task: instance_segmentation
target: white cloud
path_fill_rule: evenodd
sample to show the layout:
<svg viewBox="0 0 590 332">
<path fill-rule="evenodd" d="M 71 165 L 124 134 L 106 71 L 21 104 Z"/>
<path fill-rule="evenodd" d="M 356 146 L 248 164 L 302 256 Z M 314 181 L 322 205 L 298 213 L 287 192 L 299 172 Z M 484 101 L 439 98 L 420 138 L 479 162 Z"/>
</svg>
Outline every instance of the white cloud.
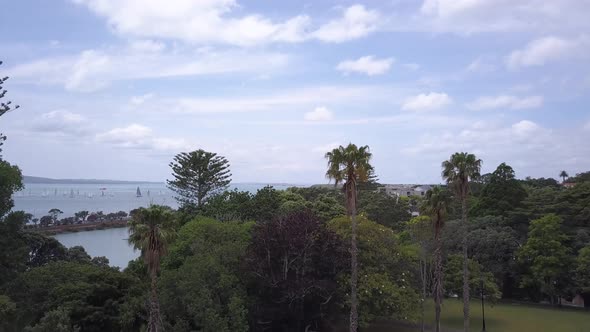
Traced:
<svg viewBox="0 0 590 332">
<path fill-rule="evenodd" d="M 56 110 L 50 112 L 44 113 L 32 120 L 32 129 L 37 132 L 41 132 L 62 135 L 71 135 L 80 136 L 85 135 L 86 127 L 88 121 L 85 117 L 79 114 L 63 110 Z"/>
<path fill-rule="evenodd" d="M 505 32 L 524 31 L 545 32 L 552 31 L 575 32 L 587 30 L 590 26 L 587 16 L 588 0 L 555 0 L 551 1 L 539 0 L 521 0 L 517 1 L 505 0 L 424 0 L 420 9 L 420 13 L 412 22 L 414 29 L 441 32 L 450 32 L 460 34 L 469 34 L 483 32 Z"/>
<path fill-rule="evenodd" d="M 526 137 L 531 135 L 543 129 L 540 126 L 533 122 L 528 120 L 523 120 L 521 121 L 516 123 L 511 126 L 511 128 L 514 133 L 515 134 L 520 137 Z"/>
<path fill-rule="evenodd" d="M 407 98 L 403 104 L 402 107 L 403 110 L 419 111 L 423 111 L 434 110 L 440 109 L 452 104 L 452 99 L 445 93 L 440 93 L 433 92 L 425 94 L 421 94 Z"/>
<path fill-rule="evenodd" d="M 159 0 L 71 0 L 76 3 L 84 5 L 98 15 L 106 18 L 110 27 L 117 33 L 123 36 L 138 38 L 161 38 L 179 40 L 194 43 L 216 43 L 247 46 L 276 42 L 296 43 L 305 41 L 311 38 L 329 42 L 342 42 L 363 37 L 374 31 L 379 17 L 377 10 L 368 10 L 362 5 L 353 5 L 344 9 L 342 17 L 334 19 L 322 25 L 315 32 L 311 27 L 311 18 L 306 15 L 297 15 L 281 21 L 273 21 L 263 15 L 255 13 L 251 14 L 235 15 L 236 9 L 244 9 L 234 0 L 209 0 L 201 1 L 179 0 L 169 0 L 164 7 Z M 150 48 L 154 45 L 146 45 Z"/>
<path fill-rule="evenodd" d="M 239 17 L 231 15 L 239 6 L 236 0 L 208 0 L 202 1 L 180 0 L 168 0 L 164 6 L 161 1 L 155 0 L 72 0 L 76 3 L 83 4 L 98 15 L 106 18 L 111 28 L 119 34 L 126 36 L 154 38 L 166 38 L 201 43 L 217 42 L 245 46 L 274 41 L 289 42 L 297 42 L 303 40 L 310 20 L 307 16 L 303 15 L 293 17 L 283 22 L 273 22 L 260 14 L 252 14 Z"/>
<path fill-rule="evenodd" d="M 486 73 L 494 71 L 496 68 L 496 66 L 492 64 L 490 60 L 484 57 L 479 57 L 473 61 L 468 65 L 466 69 L 468 72 L 479 73 Z"/>
<path fill-rule="evenodd" d="M 539 66 L 543 65 L 549 62 L 556 61 L 577 56 L 586 51 L 590 44 L 589 38 L 581 37 L 573 40 L 549 36 L 534 40 L 522 49 L 514 51 L 506 57 L 506 64 L 509 69 L 517 69 L 522 67 Z"/>
<path fill-rule="evenodd" d="M 147 101 L 153 98 L 154 95 L 152 93 L 148 93 L 148 94 L 141 95 L 139 96 L 135 96 L 131 97 L 130 102 L 132 104 L 137 106 L 140 105 L 144 104 Z"/>
<path fill-rule="evenodd" d="M 355 72 L 359 73 L 363 73 L 370 76 L 383 74 L 388 72 L 395 59 L 391 58 L 377 59 L 373 55 L 361 57 L 355 60 L 346 60 L 341 62 L 337 65 L 336 69 L 345 73 Z"/>
<path fill-rule="evenodd" d="M 51 57 L 21 64 L 9 69 L 8 73 L 17 81 L 35 84 L 62 85 L 68 91 L 91 92 L 104 88 L 114 81 L 177 76 L 185 76 L 206 75 L 230 73 L 258 73 L 262 70 L 266 72 L 283 68 L 288 62 L 289 56 L 279 53 L 261 53 L 257 51 L 249 52 L 237 50 L 222 51 L 218 52 L 210 49 L 180 49 L 168 50 L 150 44 L 139 46 L 132 43 L 129 47 L 121 49 L 87 50 L 75 55 Z M 147 47 L 149 51 L 141 50 Z"/>
<path fill-rule="evenodd" d="M 326 42 L 343 42 L 364 37 L 373 32 L 377 29 L 377 25 L 380 17 L 379 12 L 375 10 L 368 10 L 362 5 L 357 4 L 349 7 L 344 10 L 342 17 L 331 21 L 321 26 L 310 35 L 317 39 Z"/>
<path fill-rule="evenodd" d="M 510 95 L 500 95 L 498 96 L 487 96 L 481 97 L 472 102 L 466 105 L 468 108 L 474 110 L 486 110 L 491 109 L 504 108 L 516 110 L 521 109 L 537 108 L 543 105 L 544 98 L 541 96 L 536 96 L 518 97 Z"/>
<path fill-rule="evenodd" d="M 160 151 L 165 151 L 178 152 L 184 150 L 190 149 L 191 145 L 184 139 L 180 138 L 156 137 L 152 129 L 143 125 L 137 124 L 132 124 L 125 127 L 115 128 L 103 133 L 96 134 L 95 139 L 99 142 L 108 143 L 120 148 L 141 149 Z"/>
<path fill-rule="evenodd" d="M 334 105 L 351 104 L 355 103 L 366 105 L 368 100 L 372 102 L 394 100 L 400 96 L 401 90 L 386 86 L 362 85 L 355 86 L 337 85 L 328 85 L 326 86 L 313 86 L 276 91 L 261 95 L 250 94 L 242 96 L 223 97 L 183 98 L 162 99 L 146 110 L 151 109 L 155 111 L 165 110 L 166 112 L 191 113 L 211 113 L 272 111 L 289 109 L 293 110 L 327 104 Z"/>
<path fill-rule="evenodd" d="M 320 153 L 325 153 L 330 151 L 338 147 L 343 144 L 339 142 L 332 142 L 330 143 L 329 143 L 312 147 L 311 151 L 313 152 Z"/>
<path fill-rule="evenodd" d="M 492 122 L 481 122 L 466 126 L 461 130 L 447 130 L 440 132 L 434 131 L 428 132 L 419 137 L 402 149 L 402 153 L 407 154 L 409 159 L 420 157 L 420 164 L 440 165 L 440 161 L 446 159 L 451 154 L 457 151 L 468 151 L 475 154 L 484 161 L 484 172 L 492 172 L 498 164 L 505 162 L 514 167 L 518 177 L 533 176 L 555 176 L 555 169 L 582 169 L 590 164 L 590 146 L 583 143 L 590 139 L 589 132 L 585 133 L 576 127 L 559 130 L 548 129 L 530 120 L 523 120 L 509 124 L 500 124 Z M 549 154 L 553 158 L 546 158 Z"/>
<path fill-rule="evenodd" d="M 334 119 L 334 115 L 332 111 L 331 111 L 325 107 L 317 107 L 312 111 L 308 112 L 304 114 L 304 120 L 309 121 L 329 121 Z"/>
</svg>

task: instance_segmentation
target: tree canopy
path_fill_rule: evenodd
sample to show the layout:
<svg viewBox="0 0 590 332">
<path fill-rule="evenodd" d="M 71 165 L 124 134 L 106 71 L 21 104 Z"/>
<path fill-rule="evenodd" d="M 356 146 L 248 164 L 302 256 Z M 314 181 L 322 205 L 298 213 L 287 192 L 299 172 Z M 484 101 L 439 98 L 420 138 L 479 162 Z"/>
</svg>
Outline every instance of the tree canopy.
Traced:
<svg viewBox="0 0 590 332">
<path fill-rule="evenodd" d="M 219 193 L 227 188 L 231 181 L 231 175 L 228 162 L 225 157 L 200 149 L 192 152 L 184 152 L 176 155 L 170 165 L 172 172 L 173 179 L 167 181 L 169 188 L 178 194 L 177 199 L 181 206 L 188 208 L 194 208 L 201 209 L 206 202 L 208 198 L 215 194 Z"/>
</svg>

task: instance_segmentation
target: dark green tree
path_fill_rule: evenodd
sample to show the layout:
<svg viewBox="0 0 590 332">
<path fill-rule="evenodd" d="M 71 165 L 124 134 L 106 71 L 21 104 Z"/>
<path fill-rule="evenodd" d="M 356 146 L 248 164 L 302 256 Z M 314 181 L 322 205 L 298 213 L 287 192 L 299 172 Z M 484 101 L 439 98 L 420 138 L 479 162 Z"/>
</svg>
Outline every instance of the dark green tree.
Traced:
<svg viewBox="0 0 590 332">
<path fill-rule="evenodd" d="M 522 202 L 527 196 L 527 192 L 515 178 L 514 170 L 508 165 L 502 162 L 491 175 L 488 183 L 483 188 L 477 202 L 472 211 L 475 215 L 482 216 L 488 216 L 486 215 L 508 217 L 510 213 L 521 206 Z"/>
<path fill-rule="evenodd" d="M 562 170 L 559 175 L 559 177 L 563 178 L 562 179 L 562 183 L 565 183 L 566 179 L 569 177 L 568 173 L 564 170 Z"/>
<path fill-rule="evenodd" d="M 434 266 L 433 294 L 435 305 L 435 326 L 436 332 L 440 332 L 440 320 L 443 296 L 444 292 L 443 257 L 442 235 L 451 202 L 451 193 L 446 189 L 436 186 L 426 192 L 425 198 L 421 207 L 422 213 L 429 217 L 433 226 L 434 246 L 433 264 Z"/>
<path fill-rule="evenodd" d="M 232 191 L 225 191 L 219 194 L 214 195 L 209 198 L 206 205 L 203 207 L 202 214 L 209 217 L 214 218 L 220 221 L 240 221 L 255 220 L 255 216 L 253 212 L 252 203 L 253 196 L 248 192 L 235 189 Z"/>
<path fill-rule="evenodd" d="M 374 173 L 374 169 L 370 162 L 372 156 L 367 145 L 359 147 L 351 143 L 345 147 L 341 146 L 326 153 L 325 157 L 328 161 L 328 168 L 326 175 L 330 180 L 334 180 L 336 186 L 342 182 L 346 198 L 347 213 L 351 221 L 351 274 L 350 283 L 351 289 L 350 302 L 351 306 L 350 317 L 350 332 L 356 332 L 358 327 L 358 309 L 357 292 L 358 270 L 357 227 L 356 217 L 357 213 L 358 193 L 358 184 L 369 181 L 372 177 Z"/>
<path fill-rule="evenodd" d="M 196 331 L 243 332 L 248 331 L 247 302 L 247 281 L 241 268 L 251 241 L 252 222 L 245 223 L 230 221 L 221 223 L 211 218 L 198 217 L 182 226 L 178 232 L 177 238 L 171 247 L 164 263 L 159 283 L 164 320 L 170 331 Z"/>
<path fill-rule="evenodd" d="M 474 155 L 463 152 L 459 153 L 458 152 L 452 155 L 450 159 L 442 162 L 442 176 L 449 186 L 455 193 L 461 202 L 461 216 L 463 227 L 466 230 L 468 226 L 468 197 L 470 189 L 469 184 L 470 180 L 479 178 L 482 161 Z M 464 332 L 469 332 L 470 316 L 469 310 L 470 300 L 470 282 L 468 264 L 468 241 L 467 236 L 468 232 L 464 231 L 463 236 L 464 278 L 463 293 Z"/>
<path fill-rule="evenodd" d="M 412 245 L 408 246 L 400 239 L 400 235 L 392 229 L 369 220 L 360 214 L 357 218 L 358 245 L 359 253 L 359 273 L 361 277 L 358 284 L 359 320 L 361 327 L 365 327 L 370 323 L 379 318 L 414 321 L 418 318 L 420 295 L 420 283 L 416 282 L 419 278 L 415 272 L 416 248 Z M 328 222 L 327 227 L 345 240 L 345 244 L 350 248 L 352 234 L 351 221 L 349 217 L 340 217 Z M 346 269 L 340 276 L 341 292 L 345 298 L 349 298 L 349 287 L 348 283 L 350 270 Z"/>
<path fill-rule="evenodd" d="M 7 91 L 4 86 L 9 77 L 4 77 L 0 76 L 0 116 L 1 116 L 8 112 L 19 108 L 19 105 L 17 105 L 13 106 L 11 101 L 2 101 L 6 96 Z M 2 158 L 1 154 L 2 150 L 1 148 L 6 138 L 1 132 L 0 134 L 0 159 Z M 2 65 L 3 61 L 0 61 L 0 65 Z"/>
<path fill-rule="evenodd" d="M 141 208 L 134 214 L 132 219 L 129 223 L 129 243 L 139 250 L 144 258 L 151 281 L 151 287 L 149 311 L 148 332 L 155 332 L 162 331 L 162 322 L 160 314 L 160 309 L 157 290 L 157 278 L 162 257 L 166 255 L 168 247 L 175 235 L 174 228 L 174 216 L 169 208 L 157 205 L 153 205 L 148 208 Z"/>
<path fill-rule="evenodd" d="M 14 205 L 14 202 L 12 196 L 16 191 L 23 189 L 22 177 L 21 170 L 16 166 L 12 165 L 6 161 L 0 159 L 0 219 L 10 211 Z"/>
<path fill-rule="evenodd" d="M 551 214 L 539 219 L 533 220 L 530 225 L 529 236 L 526 242 L 520 249 L 518 253 L 518 260 L 529 272 L 523 276 L 521 287 L 532 287 L 540 289 L 541 293 L 548 296 L 553 304 L 554 303 L 564 282 L 571 260 L 568 248 L 563 244 L 568 238 L 561 229 L 561 219 L 553 214 Z"/>
<path fill-rule="evenodd" d="M 358 204 L 358 211 L 367 215 L 368 219 L 388 227 L 398 230 L 402 228 L 403 224 L 411 218 L 409 202 L 408 200 L 397 197 L 393 197 L 381 191 L 362 191 L 359 193 Z"/>
<path fill-rule="evenodd" d="M 271 186 L 265 186 L 257 191 L 256 195 L 252 199 L 252 212 L 254 217 L 256 221 L 262 222 L 266 222 L 270 221 L 279 215 L 279 209 L 282 203 L 283 203 L 282 198 L 278 190 L 275 189 Z"/>
<path fill-rule="evenodd" d="M 175 156 L 173 162 L 170 163 L 173 179 L 167 181 L 169 188 L 177 194 L 177 199 L 181 206 L 188 208 L 195 208 L 200 209 L 206 203 L 208 198 L 213 195 L 221 192 L 227 188 L 231 181 L 230 165 L 226 158 L 213 153 L 200 149 L 189 153 L 184 152 Z"/>
</svg>

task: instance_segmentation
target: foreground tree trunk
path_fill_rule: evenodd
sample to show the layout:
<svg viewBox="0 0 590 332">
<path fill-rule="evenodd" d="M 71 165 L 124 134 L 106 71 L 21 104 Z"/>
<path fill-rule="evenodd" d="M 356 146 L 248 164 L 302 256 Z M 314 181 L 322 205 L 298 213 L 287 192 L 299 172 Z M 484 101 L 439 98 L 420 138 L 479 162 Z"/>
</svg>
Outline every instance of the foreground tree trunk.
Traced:
<svg viewBox="0 0 590 332">
<path fill-rule="evenodd" d="M 155 273 L 152 273 L 151 278 L 151 284 L 150 305 L 148 327 L 148 332 L 158 332 L 162 331 L 161 326 L 161 319 L 160 314 L 159 303 L 157 293 L 157 277 Z"/>
<path fill-rule="evenodd" d="M 440 236 L 440 229 L 436 229 L 435 239 L 434 264 L 434 288 L 433 290 L 434 294 L 435 306 L 435 332 L 441 332 L 440 325 L 441 309 L 443 293 L 443 278 L 442 255 L 442 246 Z"/>
<path fill-rule="evenodd" d="M 422 257 L 420 260 L 420 270 L 422 282 L 422 291 L 421 312 L 421 332 L 425 332 L 425 307 L 426 291 L 426 287 L 427 279 L 426 281 L 427 270 L 426 272 L 427 268 L 426 260 Z"/>
<path fill-rule="evenodd" d="M 358 304 L 357 293 L 358 271 L 358 259 L 357 236 L 356 202 L 356 186 L 353 180 L 349 186 L 347 196 L 349 208 L 349 212 L 351 221 L 351 300 L 350 323 L 350 332 L 357 332 L 358 326 Z"/>
<path fill-rule="evenodd" d="M 463 302 L 464 324 L 464 332 L 469 332 L 470 318 L 470 302 L 469 304 L 470 296 L 470 284 L 469 280 L 468 257 L 468 232 L 467 209 L 467 199 L 466 195 L 462 195 L 462 211 L 463 237 L 462 241 L 463 257 Z"/>
</svg>

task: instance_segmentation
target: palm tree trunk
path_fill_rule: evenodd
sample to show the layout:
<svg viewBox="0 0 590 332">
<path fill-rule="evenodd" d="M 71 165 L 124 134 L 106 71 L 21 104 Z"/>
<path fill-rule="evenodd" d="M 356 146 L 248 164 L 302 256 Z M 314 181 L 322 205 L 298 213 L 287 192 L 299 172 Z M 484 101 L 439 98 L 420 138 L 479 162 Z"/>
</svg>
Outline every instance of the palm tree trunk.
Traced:
<svg viewBox="0 0 590 332">
<path fill-rule="evenodd" d="M 151 273 L 151 287 L 150 302 L 150 306 L 148 326 L 148 332 L 157 332 L 161 331 L 161 321 L 159 305 L 158 297 L 157 292 L 157 277 L 156 273 Z"/>
<path fill-rule="evenodd" d="M 351 237 L 351 300 L 350 323 L 350 332 L 356 332 L 358 327 L 358 308 L 357 292 L 358 270 L 358 265 L 357 230 L 356 212 L 355 210 L 351 217 L 352 230 Z"/>
<path fill-rule="evenodd" d="M 469 332 L 470 316 L 470 302 L 469 304 L 470 296 L 469 274 L 468 263 L 468 232 L 467 209 L 467 199 L 466 195 L 462 195 L 462 213 L 463 235 L 462 243 L 463 255 L 463 302 L 464 324 L 464 332 Z"/>
<path fill-rule="evenodd" d="M 422 282 L 422 291 L 421 312 L 421 332 L 424 332 L 425 328 L 425 309 L 426 287 L 426 261 L 424 257 L 422 257 L 420 261 L 420 270 Z"/>
<path fill-rule="evenodd" d="M 347 195 L 351 222 L 351 295 L 350 327 L 350 332 L 357 332 L 358 326 L 358 304 L 357 293 L 358 271 L 358 259 L 357 236 L 356 204 L 356 186 L 353 180 L 349 186 Z"/>
<path fill-rule="evenodd" d="M 435 240 L 435 244 L 436 246 L 434 254 L 434 286 L 435 314 L 435 332 L 441 332 L 440 325 L 441 309 L 443 290 L 443 279 L 442 256 L 442 246 L 440 236 L 440 229 L 436 229 Z"/>
</svg>

